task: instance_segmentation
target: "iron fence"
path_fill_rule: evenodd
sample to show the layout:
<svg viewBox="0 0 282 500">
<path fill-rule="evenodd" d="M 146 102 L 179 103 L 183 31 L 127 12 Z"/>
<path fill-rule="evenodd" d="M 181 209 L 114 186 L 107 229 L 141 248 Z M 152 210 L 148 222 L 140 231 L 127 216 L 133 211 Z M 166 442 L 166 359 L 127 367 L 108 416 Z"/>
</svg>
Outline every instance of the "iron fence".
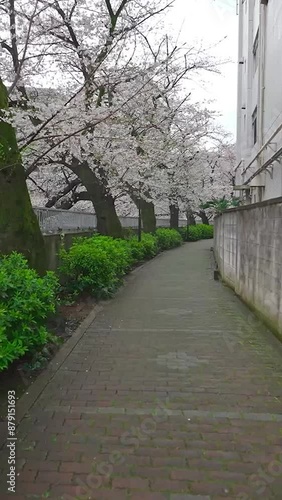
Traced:
<svg viewBox="0 0 282 500">
<path fill-rule="evenodd" d="M 62 232 L 70 232 L 72 231 L 77 232 L 89 230 L 95 230 L 97 227 L 97 219 L 94 213 L 78 211 L 72 211 L 49 208 L 34 207 L 35 213 L 38 219 L 41 230 L 44 234 Z M 120 217 L 120 220 L 122 227 L 136 229 L 138 228 L 138 217 Z M 162 217 L 164 218 L 157 218 L 156 223 L 157 227 L 169 227 L 170 223 L 169 218 Z M 179 226 L 181 227 L 186 226 L 187 222 L 186 219 L 179 219 Z"/>
</svg>

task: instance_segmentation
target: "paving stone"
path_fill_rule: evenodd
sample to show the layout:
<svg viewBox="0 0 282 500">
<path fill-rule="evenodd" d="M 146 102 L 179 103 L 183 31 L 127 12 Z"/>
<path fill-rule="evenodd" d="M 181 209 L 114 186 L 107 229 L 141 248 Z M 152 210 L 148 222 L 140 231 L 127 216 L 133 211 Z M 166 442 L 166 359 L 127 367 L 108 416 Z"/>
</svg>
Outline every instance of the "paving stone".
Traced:
<svg viewBox="0 0 282 500">
<path fill-rule="evenodd" d="M 43 498 L 73 500 L 84 485 L 90 498 L 110 500 L 210 500 L 237 498 L 266 498 L 270 500 L 281 498 L 282 457 L 281 446 L 282 396 L 282 346 L 228 288 L 213 279 L 210 255 L 211 241 L 187 244 L 171 252 L 165 252 L 131 275 L 126 285 L 113 300 L 106 302 L 96 318 L 42 392 L 18 427 L 17 485 L 15 499 Z M 0 498 L 8 498 L 6 481 L 7 463 L 1 461 Z M 261 495 L 259 487 L 265 489 Z"/>
</svg>

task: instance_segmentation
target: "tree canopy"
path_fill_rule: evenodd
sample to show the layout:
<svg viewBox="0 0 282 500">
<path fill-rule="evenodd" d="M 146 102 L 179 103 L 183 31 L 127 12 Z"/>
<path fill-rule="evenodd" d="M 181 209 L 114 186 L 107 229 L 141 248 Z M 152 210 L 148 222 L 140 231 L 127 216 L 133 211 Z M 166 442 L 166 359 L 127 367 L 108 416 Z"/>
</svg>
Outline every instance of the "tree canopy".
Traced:
<svg viewBox="0 0 282 500">
<path fill-rule="evenodd" d="M 17 145 L 32 199 L 48 206 L 71 208 L 79 203 L 96 210 L 98 229 L 102 234 L 121 235 L 121 228 L 117 213 L 133 212 L 135 204 L 142 202 L 142 214 L 149 230 L 154 230 L 154 209 L 164 214 L 173 214 L 176 226 L 179 212 L 198 211 L 212 198 L 232 197 L 234 158 L 233 148 L 228 136 L 217 124 L 216 115 L 209 104 L 195 101 L 189 89 L 189 81 L 201 72 L 218 71 L 217 62 L 207 50 L 194 43 L 180 44 L 163 31 L 162 19 L 173 7 L 173 0 L 17 0 L 2 0 L 0 23 L 0 74 L 8 89 L 8 110 L 4 117 L 16 133 Z"/>
</svg>

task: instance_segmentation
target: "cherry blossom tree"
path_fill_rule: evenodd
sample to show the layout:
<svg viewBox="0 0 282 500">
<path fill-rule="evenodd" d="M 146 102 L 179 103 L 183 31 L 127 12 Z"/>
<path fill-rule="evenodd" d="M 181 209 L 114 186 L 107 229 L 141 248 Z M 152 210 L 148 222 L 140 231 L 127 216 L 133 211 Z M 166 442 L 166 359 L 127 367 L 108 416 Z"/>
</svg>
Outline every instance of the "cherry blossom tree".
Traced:
<svg viewBox="0 0 282 500">
<path fill-rule="evenodd" d="M 196 194 L 201 170 L 206 163 L 201 160 L 205 155 L 206 141 L 214 133 L 213 113 L 196 103 L 192 103 L 187 87 L 190 78 L 200 71 L 217 71 L 216 62 L 202 47 L 178 46 L 167 36 L 157 32 L 153 22 L 174 2 L 139 0 L 17 0 L 4 0 L 0 5 L 4 14 L 0 20 L 3 36 L 1 40 L 0 72 L 9 86 L 10 124 L 17 132 L 19 150 L 22 156 L 30 189 L 40 191 L 46 199 L 46 205 L 69 208 L 82 201 L 90 201 L 96 213 L 99 233 L 121 236 L 121 227 L 116 211 L 116 205 L 129 198 L 141 208 L 144 228 L 149 231 L 155 230 L 155 203 L 167 204 L 170 210 L 172 227 L 177 227 L 179 210 L 186 212 Z"/>
<path fill-rule="evenodd" d="M 2 1 L 1 8 L 6 16 L 2 17 L 4 38 L 0 42 L 2 48 L 1 69 L 3 74 L 7 54 L 11 59 L 10 69 L 3 77 L 10 82 L 10 104 L 18 108 L 22 113 L 22 123 L 28 120 L 35 130 L 29 131 L 25 129 L 20 141 L 28 175 L 47 161 L 51 164 L 64 166 L 72 171 L 86 188 L 96 211 L 99 232 L 121 236 L 121 227 L 115 211 L 113 198 L 107 186 L 103 165 L 93 156 L 90 147 L 93 131 L 97 125 L 117 112 L 115 108 L 110 111 L 112 96 L 117 81 L 125 79 L 132 55 L 127 55 L 128 49 L 136 39 L 136 30 L 156 15 L 160 13 L 172 3 L 129 0 L 112 1 L 106 0 L 93 2 L 88 0 L 72 1 L 66 0 L 50 2 L 43 0 L 35 0 L 29 3 L 24 0 L 19 1 L 15 7 L 14 0 Z M 58 99 L 48 105 L 35 106 L 31 101 L 27 85 L 37 83 L 36 73 L 39 72 L 40 84 L 48 71 L 52 83 L 60 87 L 61 104 Z M 78 136 L 80 140 L 79 151 L 74 151 L 74 140 Z M 111 71 L 106 71 L 104 67 L 105 60 Z M 70 141 L 72 146 L 70 156 L 68 147 Z M 56 81 L 56 75 L 60 75 L 60 82 Z M 49 97 L 53 101 L 52 92 Z"/>
<path fill-rule="evenodd" d="M 212 64 L 206 55 L 198 54 L 198 59 L 193 58 L 189 63 L 186 53 L 182 54 L 182 47 L 179 51 L 172 47 L 168 52 L 168 40 L 166 36 L 161 44 L 165 45 L 165 52 L 161 55 L 161 49 L 158 50 L 159 63 L 154 56 L 149 63 L 146 74 L 137 67 L 130 67 L 125 78 L 116 81 L 110 88 L 104 88 L 104 100 L 99 103 L 99 112 L 104 113 L 110 110 L 106 119 L 96 123 L 85 141 L 85 135 L 71 136 L 71 140 L 65 139 L 63 147 L 68 149 L 76 159 L 80 157 L 88 161 L 91 157 L 91 169 L 98 173 L 99 180 L 110 194 L 114 201 L 128 193 L 134 203 L 141 206 L 144 230 L 152 232 L 155 228 L 154 199 L 167 194 L 160 193 L 159 165 L 162 169 L 166 159 L 166 155 L 170 156 L 170 141 L 169 137 L 171 124 L 188 97 L 175 98 L 175 94 L 179 91 L 180 83 L 187 74 L 197 68 L 212 69 Z M 61 186 L 56 195 L 52 195 L 46 206 L 51 206 L 67 195 L 61 206 L 68 208 L 79 201 L 92 199 L 85 181 L 80 182 L 62 171 L 61 181 L 67 180 L 67 185 Z M 65 156 L 59 159 L 56 151 L 55 157 L 50 160 L 50 154 L 47 162 L 59 163 L 66 169 L 71 169 L 75 177 L 77 168 L 71 168 L 72 159 Z M 198 119 L 201 113 L 206 117 L 208 112 L 198 111 L 196 129 L 206 122 Z M 199 137 L 203 135 L 202 130 L 197 132 Z M 86 168 L 84 162 L 82 169 L 84 173 Z M 87 190 L 80 190 L 82 184 Z M 162 184 L 165 178 L 161 176 Z M 146 43 L 148 49 L 148 39 Z M 194 133 L 194 143 L 196 138 Z"/>
<path fill-rule="evenodd" d="M 195 214 L 201 218 L 203 223 L 209 223 L 210 218 L 214 216 L 216 212 L 210 203 L 211 200 L 225 199 L 231 201 L 233 198 L 234 176 L 236 161 L 234 144 L 230 143 L 228 137 L 223 133 L 219 131 L 219 136 L 217 139 L 217 143 L 203 150 L 200 159 L 200 168 L 192 169 L 190 173 L 191 175 L 191 187 L 188 192 L 192 208 Z"/>
</svg>

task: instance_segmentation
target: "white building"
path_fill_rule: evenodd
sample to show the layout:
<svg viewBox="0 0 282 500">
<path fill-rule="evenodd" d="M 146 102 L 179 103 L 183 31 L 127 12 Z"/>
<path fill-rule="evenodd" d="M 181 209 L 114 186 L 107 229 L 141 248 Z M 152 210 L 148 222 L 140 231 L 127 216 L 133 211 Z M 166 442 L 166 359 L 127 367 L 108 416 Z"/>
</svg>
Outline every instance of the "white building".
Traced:
<svg viewBox="0 0 282 500">
<path fill-rule="evenodd" d="M 282 196 L 282 0 L 237 0 L 239 11 L 238 107 L 237 114 L 237 157 L 236 180 L 237 194 L 247 202 L 253 203 Z"/>
</svg>

